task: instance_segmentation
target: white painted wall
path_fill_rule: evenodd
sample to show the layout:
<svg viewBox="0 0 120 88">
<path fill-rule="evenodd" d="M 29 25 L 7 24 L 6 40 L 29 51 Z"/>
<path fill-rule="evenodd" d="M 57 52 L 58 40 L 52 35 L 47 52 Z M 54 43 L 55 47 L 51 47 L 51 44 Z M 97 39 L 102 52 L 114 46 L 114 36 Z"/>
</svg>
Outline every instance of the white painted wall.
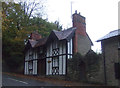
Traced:
<svg viewBox="0 0 120 88">
<path fill-rule="evenodd" d="M 63 54 L 66 54 L 66 45 L 67 44 L 63 43 Z"/>
<path fill-rule="evenodd" d="M 59 54 L 62 54 L 62 43 L 60 41 L 59 46 Z"/>
<path fill-rule="evenodd" d="M 24 68 L 24 74 L 27 74 L 27 70 L 26 66 L 27 68 L 26 63 L 25 61 L 24 65 L 25 63 Z"/>
<path fill-rule="evenodd" d="M 63 71 L 62 67 L 63 63 L 62 65 L 62 56 L 59 56 L 59 74 L 62 75 L 62 69 Z"/>
<path fill-rule="evenodd" d="M 64 55 L 63 58 L 63 73 L 65 76 L 66 72 L 66 55 Z"/>
<path fill-rule="evenodd" d="M 28 62 L 25 62 L 24 73 L 25 74 L 27 75 L 28 73 Z"/>
<path fill-rule="evenodd" d="M 48 63 L 48 61 L 52 61 L 52 58 L 46 58 L 46 75 L 52 75 L 52 62 L 50 63 Z"/>
<path fill-rule="evenodd" d="M 65 42 L 63 43 L 63 47 L 62 47 L 62 43 L 63 41 L 62 42 L 53 42 L 47 46 L 47 56 L 48 58 L 46 58 L 46 75 L 52 75 L 52 58 L 49 57 L 52 56 L 52 48 L 54 49 L 59 48 L 59 53 L 61 55 L 61 54 L 66 54 L 66 43 Z M 66 55 L 63 55 L 63 56 L 59 56 L 59 62 L 58 63 L 59 63 L 59 75 L 61 75 L 64 74 L 65 75 L 66 74 Z M 48 63 L 48 61 L 51 61 L 51 63 Z M 52 44 L 53 44 L 53 47 L 52 47 Z M 71 51 L 69 50 L 69 52 Z M 63 49 L 63 52 L 62 52 Z M 59 46 L 58 46 L 59 45 Z M 54 47 L 54 48 L 53 47 Z M 63 62 L 62 61 L 63 61 Z"/>
<path fill-rule="evenodd" d="M 73 48 L 72 44 L 73 46 L 72 42 L 73 43 L 71 38 L 69 42 L 68 40 L 67 46 L 68 44 L 68 54 L 74 54 L 72 53 L 73 49 Z M 68 55 L 68 59 L 73 57 L 72 56 L 72 55 Z"/>
<path fill-rule="evenodd" d="M 24 73 L 25 74 L 32 74 L 36 75 L 37 73 L 37 60 L 34 59 L 39 59 L 37 57 L 37 53 L 35 49 L 34 51 L 31 49 L 27 51 L 25 57 L 25 61 L 27 61 L 33 59 L 32 64 L 28 62 L 25 62 Z M 32 53 L 33 53 L 33 58 L 29 59 L 29 54 Z M 29 72 L 29 68 L 33 68 L 33 70 Z"/>
<path fill-rule="evenodd" d="M 50 70 L 49 74 L 52 74 L 52 58 L 49 58 L 49 61 L 51 61 L 51 63 L 49 63 L 50 68 L 48 69 L 50 69 L 49 72 Z"/>
<path fill-rule="evenodd" d="M 36 75 L 37 75 L 37 60 L 34 60 L 33 63 L 33 74 Z"/>
<path fill-rule="evenodd" d="M 26 74 L 27 76 L 28 72 L 28 62 L 23 63 L 25 64 L 24 67 L 24 74 Z M 25 57 L 25 61 L 28 61 L 29 59 L 29 51 L 26 51 Z"/>
</svg>

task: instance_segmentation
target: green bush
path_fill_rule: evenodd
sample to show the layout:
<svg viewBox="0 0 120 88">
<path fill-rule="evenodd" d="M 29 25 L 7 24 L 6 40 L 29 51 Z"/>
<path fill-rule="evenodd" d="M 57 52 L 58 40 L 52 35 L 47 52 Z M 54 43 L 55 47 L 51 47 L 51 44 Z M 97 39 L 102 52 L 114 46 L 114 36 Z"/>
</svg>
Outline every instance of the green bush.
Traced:
<svg viewBox="0 0 120 88">
<path fill-rule="evenodd" d="M 67 77 L 69 80 L 80 81 L 87 81 L 88 78 L 87 77 L 88 73 L 90 77 L 91 76 L 95 76 L 95 74 L 98 70 L 99 71 L 100 66 L 99 63 L 100 58 L 100 54 L 96 54 L 94 51 L 90 50 L 85 56 L 83 56 L 79 53 L 74 54 L 73 58 L 69 59 L 68 60 L 68 65 L 67 70 L 68 72 Z"/>
</svg>

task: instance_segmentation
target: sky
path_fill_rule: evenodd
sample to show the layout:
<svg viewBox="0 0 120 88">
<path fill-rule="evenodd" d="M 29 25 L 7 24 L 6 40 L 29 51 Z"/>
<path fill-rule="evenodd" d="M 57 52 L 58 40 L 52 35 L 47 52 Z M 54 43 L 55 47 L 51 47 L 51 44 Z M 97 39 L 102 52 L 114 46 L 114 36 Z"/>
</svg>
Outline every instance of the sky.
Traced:
<svg viewBox="0 0 120 88">
<path fill-rule="evenodd" d="M 74 14 L 75 10 L 77 10 L 78 14 L 80 11 L 80 14 L 86 18 L 86 30 L 94 45 L 92 48 L 95 52 L 100 52 L 101 48 L 101 44 L 100 42 L 96 42 L 98 39 L 104 36 L 110 32 L 110 31 L 117 30 L 118 28 L 118 3 L 120 0 L 45 0 L 45 1 L 44 5 L 46 6 L 44 12 L 45 10 L 46 15 L 43 17 L 44 19 L 48 18 L 48 21 L 51 22 L 55 22 L 56 20 L 60 22 L 60 23 L 63 27 L 63 29 L 68 29 L 66 28 L 72 27 L 72 23 L 71 14 L 73 14 Z M 72 13 L 71 13 L 71 1 L 72 3 Z M 34 1 L 40 2 L 40 0 L 36 0 Z"/>
<path fill-rule="evenodd" d="M 66 28 L 72 27 L 71 10 L 71 1 L 72 3 L 72 14 L 74 14 L 75 10 L 83 16 L 86 17 L 86 30 L 94 45 L 92 48 L 95 52 L 99 52 L 101 49 L 101 43 L 95 41 L 107 34 L 111 31 L 119 29 L 118 28 L 118 4 L 119 0 L 47 0 L 46 7 L 48 21 L 53 22 L 57 20 L 58 20 L 63 27 L 63 28 L 68 29 Z"/>
</svg>

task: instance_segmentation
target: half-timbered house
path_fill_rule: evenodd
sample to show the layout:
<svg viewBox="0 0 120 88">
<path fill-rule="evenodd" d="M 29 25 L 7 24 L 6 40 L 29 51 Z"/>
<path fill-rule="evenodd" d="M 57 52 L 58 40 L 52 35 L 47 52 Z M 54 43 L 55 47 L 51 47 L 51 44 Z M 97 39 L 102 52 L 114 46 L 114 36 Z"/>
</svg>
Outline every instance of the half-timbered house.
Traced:
<svg viewBox="0 0 120 88">
<path fill-rule="evenodd" d="M 91 48 L 92 44 L 93 46 L 92 42 L 89 37 L 86 31 L 86 28 L 85 17 L 81 16 L 80 13 L 78 15 L 77 10 L 73 15 L 73 27 L 67 29 L 62 31 L 59 31 L 53 30 L 47 38 L 41 38 L 41 35 L 34 33 L 31 34 L 31 38 L 28 41 L 26 45 L 25 52 L 25 67 L 24 72 L 25 74 L 40 75 L 66 75 L 67 73 L 67 60 L 71 58 L 72 58 L 73 54 L 78 52 L 82 54 L 80 55 L 85 55 Z"/>
</svg>

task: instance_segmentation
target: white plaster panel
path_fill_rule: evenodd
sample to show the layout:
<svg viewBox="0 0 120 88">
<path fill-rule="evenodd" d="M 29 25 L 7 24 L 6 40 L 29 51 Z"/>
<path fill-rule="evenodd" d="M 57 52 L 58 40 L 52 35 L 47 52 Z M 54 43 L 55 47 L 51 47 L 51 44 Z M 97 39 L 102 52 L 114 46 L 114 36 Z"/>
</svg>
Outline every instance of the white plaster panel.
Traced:
<svg viewBox="0 0 120 88">
<path fill-rule="evenodd" d="M 70 42 L 68 40 L 67 44 L 68 48 L 68 54 L 70 54 L 70 50 L 71 46 L 70 48 Z"/>
<path fill-rule="evenodd" d="M 52 44 L 50 44 L 50 51 L 49 52 L 51 57 L 52 55 Z"/>
<path fill-rule="evenodd" d="M 28 74 L 28 62 L 24 62 L 26 63 L 25 68 L 26 66 L 26 74 Z"/>
<path fill-rule="evenodd" d="M 71 46 L 71 51 L 70 51 L 72 55 L 73 47 L 73 43 L 71 38 L 70 42 Z"/>
<path fill-rule="evenodd" d="M 33 63 L 33 74 L 35 74 L 36 76 L 37 72 L 37 60 L 34 60 Z"/>
<path fill-rule="evenodd" d="M 64 54 L 63 59 L 63 74 L 66 74 L 66 56 Z"/>
<path fill-rule="evenodd" d="M 63 44 L 63 54 L 66 54 L 66 44 Z"/>
<path fill-rule="evenodd" d="M 62 60 L 62 56 L 59 56 L 59 74 L 62 74 L 62 62 L 63 64 Z"/>
<path fill-rule="evenodd" d="M 49 73 L 51 76 L 52 72 L 52 63 L 53 62 L 49 63 L 49 67 L 50 65 L 49 69 Z M 49 61 L 52 61 L 52 58 L 49 58 Z"/>
<path fill-rule="evenodd" d="M 59 49 L 59 53 L 62 54 L 62 43 L 60 43 Z"/>
</svg>

